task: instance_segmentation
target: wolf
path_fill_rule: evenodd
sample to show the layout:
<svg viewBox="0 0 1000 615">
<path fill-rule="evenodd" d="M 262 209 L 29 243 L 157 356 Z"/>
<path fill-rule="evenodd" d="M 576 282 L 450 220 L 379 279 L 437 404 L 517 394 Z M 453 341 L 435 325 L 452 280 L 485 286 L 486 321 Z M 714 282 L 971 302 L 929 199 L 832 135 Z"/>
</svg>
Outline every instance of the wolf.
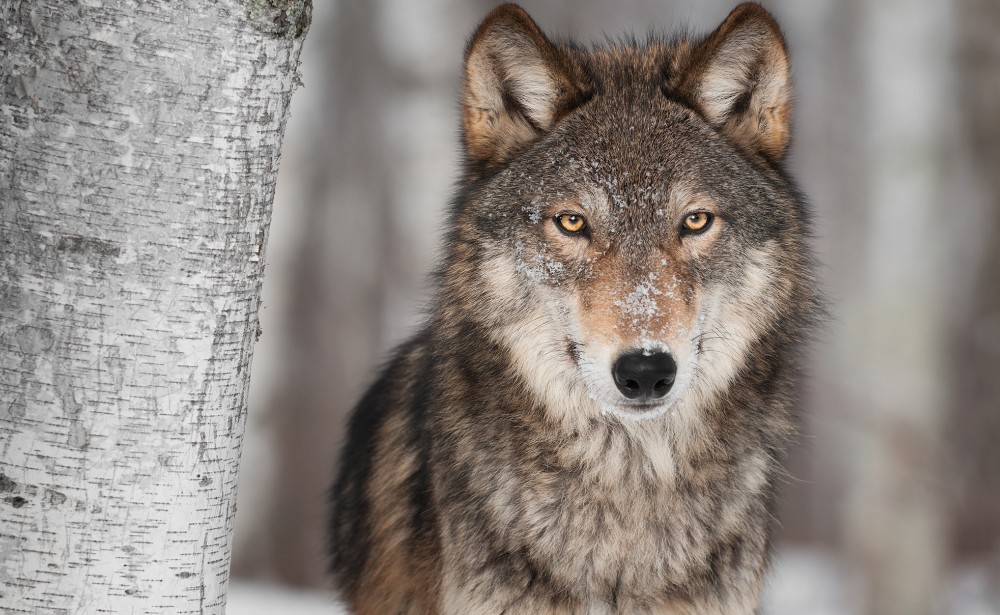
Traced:
<svg viewBox="0 0 1000 615">
<path fill-rule="evenodd" d="M 777 23 L 760 5 L 742 3 L 708 36 L 628 38 L 591 47 L 549 39 L 523 9 L 508 3 L 491 11 L 472 36 L 465 51 L 461 104 L 463 163 L 426 324 L 397 350 L 353 412 L 332 495 L 332 571 L 349 609 L 360 615 L 613 614 L 725 615 L 754 613 L 768 564 L 769 522 L 783 451 L 795 432 L 795 403 L 802 351 L 818 311 L 808 210 L 784 167 L 792 102 L 787 46 Z"/>
</svg>

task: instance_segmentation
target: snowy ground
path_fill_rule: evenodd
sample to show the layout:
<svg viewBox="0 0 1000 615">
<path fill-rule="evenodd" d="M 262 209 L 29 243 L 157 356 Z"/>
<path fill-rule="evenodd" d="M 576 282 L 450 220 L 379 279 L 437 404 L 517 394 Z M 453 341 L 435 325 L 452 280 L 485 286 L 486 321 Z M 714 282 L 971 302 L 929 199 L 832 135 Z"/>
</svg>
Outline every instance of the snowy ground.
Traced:
<svg viewBox="0 0 1000 615">
<path fill-rule="evenodd" d="M 226 614 L 233 615 L 343 615 L 347 612 L 338 606 L 330 593 L 314 591 L 295 590 L 285 587 L 234 580 L 230 585 Z"/>
<path fill-rule="evenodd" d="M 835 559 L 811 551 L 790 549 L 780 552 L 764 599 L 762 615 L 860 615 L 861 611 L 857 599 L 856 583 Z M 233 615 L 344 615 L 343 611 L 329 593 L 310 591 L 299 591 L 257 583 L 234 581 L 230 586 L 228 614 Z M 981 571 L 969 571 L 958 576 L 947 593 L 941 615 L 1000 615 L 1000 588 L 991 587 L 986 574 Z"/>
</svg>

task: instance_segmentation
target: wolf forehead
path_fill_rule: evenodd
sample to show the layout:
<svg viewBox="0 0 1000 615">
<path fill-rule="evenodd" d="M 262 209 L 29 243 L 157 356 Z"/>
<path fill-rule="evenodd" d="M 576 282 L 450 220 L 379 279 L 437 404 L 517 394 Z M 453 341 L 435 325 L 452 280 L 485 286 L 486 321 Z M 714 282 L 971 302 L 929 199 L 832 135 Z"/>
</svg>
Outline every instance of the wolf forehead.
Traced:
<svg viewBox="0 0 1000 615">
<path fill-rule="evenodd" d="M 740 168 L 746 164 L 724 146 L 690 109 L 669 100 L 660 93 L 610 91 L 597 94 L 538 141 L 533 147 L 513 160 L 492 179 L 492 185 L 509 195 L 511 190 L 528 199 L 544 199 L 545 203 L 557 204 L 581 199 L 586 208 L 614 214 L 646 213 L 661 216 L 668 212 L 663 208 L 680 207 L 698 200 L 719 199 L 719 205 L 738 194 L 726 171 L 753 176 Z M 742 184 L 742 199 L 754 187 Z"/>
</svg>

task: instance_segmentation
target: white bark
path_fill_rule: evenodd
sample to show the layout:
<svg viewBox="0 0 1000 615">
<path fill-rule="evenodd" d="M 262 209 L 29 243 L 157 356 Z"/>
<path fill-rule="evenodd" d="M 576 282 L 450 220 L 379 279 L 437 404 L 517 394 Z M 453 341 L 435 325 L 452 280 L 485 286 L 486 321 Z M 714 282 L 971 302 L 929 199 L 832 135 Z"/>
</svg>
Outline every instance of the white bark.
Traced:
<svg viewBox="0 0 1000 615">
<path fill-rule="evenodd" d="M 0 2 L 0 486 L 0 611 L 7 613 L 220 613 L 224 610 L 240 448 L 273 188 L 283 131 L 309 11 L 309 0 L 7 0 Z"/>
</svg>

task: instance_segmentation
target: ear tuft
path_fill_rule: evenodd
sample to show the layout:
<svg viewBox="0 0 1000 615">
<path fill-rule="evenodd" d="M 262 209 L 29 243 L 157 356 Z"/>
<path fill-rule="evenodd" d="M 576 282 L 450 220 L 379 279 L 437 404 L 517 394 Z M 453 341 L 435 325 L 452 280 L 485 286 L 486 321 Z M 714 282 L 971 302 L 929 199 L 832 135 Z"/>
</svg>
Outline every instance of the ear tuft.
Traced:
<svg viewBox="0 0 1000 615">
<path fill-rule="evenodd" d="M 587 89 L 586 75 L 569 53 L 553 45 L 524 10 L 515 4 L 503 4 L 485 18 L 472 37 L 466 50 L 462 104 L 465 145 L 470 162 L 476 165 L 489 166 L 502 163 L 553 127 L 556 121 L 585 98 Z"/>
<path fill-rule="evenodd" d="M 785 41 L 775 20 L 763 7 L 755 3 L 744 3 L 735 8 L 720 26 L 702 42 L 693 48 L 670 87 L 692 103 L 706 119 L 740 146 L 752 153 L 761 155 L 772 161 L 778 161 L 784 156 L 789 140 L 791 101 L 790 65 Z"/>
</svg>

